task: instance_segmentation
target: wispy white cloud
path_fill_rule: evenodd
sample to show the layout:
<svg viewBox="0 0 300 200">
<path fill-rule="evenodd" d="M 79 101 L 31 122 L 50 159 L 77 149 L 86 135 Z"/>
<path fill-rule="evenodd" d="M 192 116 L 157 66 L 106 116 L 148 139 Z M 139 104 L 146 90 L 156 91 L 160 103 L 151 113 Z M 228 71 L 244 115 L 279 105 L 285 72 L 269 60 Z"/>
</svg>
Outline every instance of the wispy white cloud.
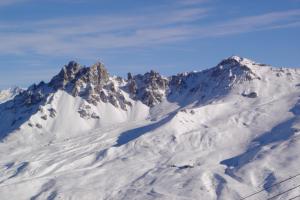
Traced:
<svg viewBox="0 0 300 200">
<path fill-rule="evenodd" d="M 161 11 L 157 13 L 144 13 L 140 15 L 122 15 L 92 16 L 78 17 L 58 19 L 54 19 L 23 23 L 9 24 L 0 22 L 0 40 L 1 44 L 0 49 L 0 53 L 20 53 L 28 51 L 35 53 L 48 55 L 65 54 L 78 54 L 84 52 L 90 52 L 110 48 L 133 47 L 168 42 L 173 41 L 185 36 L 188 30 L 182 27 L 204 18 L 209 10 L 201 8 L 186 8 L 173 10 L 166 12 Z"/>
<path fill-rule="evenodd" d="M 214 25 L 209 27 L 205 30 L 200 30 L 204 35 L 206 34 L 212 36 L 228 35 L 233 34 L 251 32 L 256 31 L 260 31 L 273 29 L 286 28 L 291 27 L 288 25 L 294 24 L 295 27 L 300 21 L 300 9 L 295 9 L 293 10 L 282 11 L 276 12 L 272 12 L 254 16 L 248 16 L 228 21 Z"/>
<path fill-rule="evenodd" d="M 202 7 L 182 7 L 169 10 L 157 10 L 154 15 L 153 12 L 143 13 L 139 15 L 98 15 L 42 20 L 32 22 L 12 23 L 0 22 L 0 54 L 24 54 L 59 55 L 63 56 L 68 55 L 73 55 L 85 57 L 90 56 L 92 57 L 100 51 L 109 49 L 132 48 L 138 48 L 147 47 L 155 45 L 169 44 L 184 40 L 188 40 L 196 38 L 213 37 L 244 33 L 247 32 L 294 27 L 299 26 L 300 20 L 300 10 L 289 10 L 278 12 L 265 13 L 260 15 L 237 18 L 225 21 L 217 21 L 212 24 L 205 23 L 205 19 L 209 17 L 210 13 L 210 9 Z M 203 2 L 203 0 L 188 0 L 191 2 Z"/>
</svg>

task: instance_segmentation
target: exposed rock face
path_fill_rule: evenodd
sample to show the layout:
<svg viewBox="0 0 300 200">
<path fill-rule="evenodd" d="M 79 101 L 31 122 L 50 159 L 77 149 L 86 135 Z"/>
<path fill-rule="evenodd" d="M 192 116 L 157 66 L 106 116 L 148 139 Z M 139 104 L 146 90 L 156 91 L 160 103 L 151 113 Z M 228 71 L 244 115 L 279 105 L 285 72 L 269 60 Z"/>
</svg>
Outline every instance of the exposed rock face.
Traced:
<svg viewBox="0 0 300 200">
<path fill-rule="evenodd" d="M 134 98 L 140 100 L 147 105 L 151 107 L 157 104 L 158 103 L 160 103 L 167 94 L 168 85 L 169 81 L 167 78 L 162 77 L 159 73 L 152 71 L 149 72 L 143 75 L 137 75 L 133 77 L 128 80 L 128 86 L 130 94 L 132 94 Z"/>
<path fill-rule="evenodd" d="M 223 76 L 223 79 L 230 77 L 228 79 L 231 84 L 246 81 L 250 81 L 256 79 L 260 79 L 251 68 L 251 66 L 262 66 L 262 64 L 258 64 L 253 62 L 253 61 L 235 56 L 232 56 L 220 62 L 213 70 L 211 75 L 214 77 L 218 77 Z"/>
<path fill-rule="evenodd" d="M 26 91 L 21 92 L 13 101 L 26 106 L 37 105 L 47 101 L 52 101 L 47 98 L 58 90 L 64 90 L 75 97 L 79 96 L 85 99 L 88 103 L 96 105 L 101 102 L 104 103 L 109 103 L 116 107 L 126 110 L 131 106 L 131 100 L 139 100 L 148 106 L 151 107 L 159 103 L 173 95 L 185 93 L 188 96 L 197 96 L 198 99 L 205 99 L 210 93 L 219 94 L 233 87 L 237 83 L 261 78 L 256 75 L 251 66 L 264 66 L 255 63 L 249 60 L 233 56 L 222 61 L 215 67 L 211 69 L 198 72 L 183 73 L 167 78 L 154 71 L 147 72 L 143 75 L 133 75 L 128 72 L 127 80 L 117 77 L 111 77 L 102 63 L 98 62 L 90 67 L 85 67 L 73 61 L 64 66 L 60 72 L 47 84 L 42 82 L 37 85 L 33 85 Z M 55 110 L 51 110 L 49 116 L 53 119 L 56 115 Z M 127 92 L 130 98 L 126 97 Z"/>
<path fill-rule="evenodd" d="M 100 115 L 99 117 L 96 113 L 91 110 L 91 106 L 89 105 L 83 105 L 79 108 L 78 112 L 80 116 L 81 117 L 85 119 L 100 119 Z"/>
<path fill-rule="evenodd" d="M 250 98 L 256 98 L 258 96 L 256 92 L 251 92 L 249 93 L 243 93 L 242 96 Z"/>
<path fill-rule="evenodd" d="M 127 75 L 127 79 L 130 80 L 134 79 L 133 78 L 132 74 L 129 72 Z"/>
<path fill-rule="evenodd" d="M 40 117 L 44 120 L 47 120 L 48 116 L 47 118 L 47 115 L 44 115 Z"/>
<path fill-rule="evenodd" d="M 119 107 L 127 111 L 127 107 L 131 105 L 130 101 L 126 100 L 124 96 L 122 91 L 114 84 L 125 80 L 118 78 L 111 78 L 108 73 L 106 69 L 102 63 L 98 62 L 90 67 L 82 67 L 77 62 L 71 61 L 68 65 L 64 66 L 62 70 L 51 80 L 49 84 L 43 86 L 38 84 L 38 86 L 34 85 L 25 93 L 26 99 L 27 104 L 36 103 L 44 99 L 47 92 L 43 91 L 46 86 L 48 92 L 54 92 L 59 89 L 64 90 L 73 95 L 74 97 L 79 96 L 84 98 L 90 103 L 97 105 L 98 102 L 110 103 L 116 107 Z"/>
<path fill-rule="evenodd" d="M 209 103 L 213 97 L 219 97 L 225 95 L 234 87 L 244 82 L 254 81 L 256 80 L 258 81 L 262 79 L 256 73 L 256 68 L 260 68 L 266 66 L 266 65 L 253 62 L 253 61 L 235 56 L 232 56 L 220 62 L 217 66 L 210 69 L 198 72 L 180 73 L 182 74 L 175 75 L 169 78 L 168 91 L 168 98 L 172 100 L 171 96 L 184 96 L 191 99 L 191 101 L 197 101 L 197 103 Z M 254 98 L 252 94 L 250 98 Z"/>
<path fill-rule="evenodd" d="M 118 81 L 110 78 L 108 73 L 103 64 L 99 62 L 88 68 L 83 68 L 80 70 L 78 72 L 75 79 L 72 81 L 69 87 L 73 96 L 80 96 L 86 98 L 88 102 L 97 105 L 101 101 L 105 103 L 109 102 L 116 107 L 120 107 L 126 111 L 128 105 L 129 106 L 132 104 L 126 100 L 120 89 L 115 86 L 115 82 Z"/>
<path fill-rule="evenodd" d="M 48 109 L 50 117 L 53 118 L 57 117 L 56 116 L 56 110 L 53 108 L 49 108 L 51 109 Z"/>
<path fill-rule="evenodd" d="M 133 77 L 131 73 L 129 73 L 127 74 L 128 86 L 129 94 L 132 94 L 130 95 L 135 96 L 137 92 L 137 86 L 136 82 Z"/>
<path fill-rule="evenodd" d="M 43 82 L 39 83 L 41 84 L 35 85 L 30 86 L 28 90 L 21 93 L 13 100 L 15 101 L 19 101 L 22 103 L 20 104 L 24 104 L 27 106 L 36 105 L 40 103 L 45 100 L 49 92 L 49 90 L 47 86 L 48 85 Z"/>
<path fill-rule="evenodd" d="M 37 122 L 35 126 L 40 129 L 44 127 L 40 124 L 38 123 Z"/>
<path fill-rule="evenodd" d="M 191 78 L 194 74 L 195 73 L 179 73 L 181 74 L 174 75 L 170 78 L 170 82 L 169 84 L 170 90 L 172 94 L 175 93 L 179 94 L 181 93 L 188 88 L 188 83 L 187 83 Z"/>
<path fill-rule="evenodd" d="M 70 61 L 68 65 L 64 66 L 61 71 L 60 71 L 58 75 L 54 76 L 52 80 L 51 80 L 49 84 L 51 87 L 52 85 L 54 89 L 64 89 L 67 84 L 72 80 L 75 79 L 76 76 L 81 69 L 82 69 L 80 65 L 74 61 Z"/>
</svg>

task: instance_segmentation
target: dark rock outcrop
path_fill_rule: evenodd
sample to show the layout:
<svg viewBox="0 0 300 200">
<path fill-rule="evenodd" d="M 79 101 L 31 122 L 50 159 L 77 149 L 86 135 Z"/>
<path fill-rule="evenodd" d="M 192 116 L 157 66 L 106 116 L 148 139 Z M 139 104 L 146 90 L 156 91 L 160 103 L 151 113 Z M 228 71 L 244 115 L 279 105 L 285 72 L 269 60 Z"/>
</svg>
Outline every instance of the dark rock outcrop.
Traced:
<svg viewBox="0 0 300 200">
<path fill-rule="evenodd" d="M 134 99 L 140 100 L 145 104 L 151 107 L 161 102 L 162 102 L 163 99 L 167 94 L 168 87 L 169 81 L 167 78 L 162 77 L 159 73 L 152 71 L 149 72 L 143 75 L 137 75 L 128 80 L 128 88 L 129 92 L 133 95 Z"/>
</svg>

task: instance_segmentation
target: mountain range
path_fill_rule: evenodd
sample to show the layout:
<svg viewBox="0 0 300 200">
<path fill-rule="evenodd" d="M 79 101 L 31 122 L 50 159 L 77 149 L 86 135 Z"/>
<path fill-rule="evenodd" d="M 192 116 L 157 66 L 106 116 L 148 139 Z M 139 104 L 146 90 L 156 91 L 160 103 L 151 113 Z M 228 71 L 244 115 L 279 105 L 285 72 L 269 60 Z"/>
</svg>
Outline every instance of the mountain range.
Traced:
<svg viewBox="0 0 300 200">
<path fill-rule="evenodd" d="M 73 60 L 63 67 L 60 72 L 47 83 L 41 82 L 24 89 L 5 90 L 0 93 L 0 199 L 173 199 L 219 199 L 270 199 L 277 195 L 282 199 L 288 199 L 300 194 L 298 187 L 287 192 L 291 188 L 295 187 L 300 180 L 299 170 L 300 156 L 300 106 L 299 102 L 300 90 L 300 69 L 296 68 L 274 67 L 236 56 L 232 56 L 223 60 L 214 67 L 197 72 L 188 72 L 166 77 L 154 71 L 136 75 L 128 73 L 127 79 L 111 75 L 100 61 L 89 67 L 83 66 Z"/>
</svg>

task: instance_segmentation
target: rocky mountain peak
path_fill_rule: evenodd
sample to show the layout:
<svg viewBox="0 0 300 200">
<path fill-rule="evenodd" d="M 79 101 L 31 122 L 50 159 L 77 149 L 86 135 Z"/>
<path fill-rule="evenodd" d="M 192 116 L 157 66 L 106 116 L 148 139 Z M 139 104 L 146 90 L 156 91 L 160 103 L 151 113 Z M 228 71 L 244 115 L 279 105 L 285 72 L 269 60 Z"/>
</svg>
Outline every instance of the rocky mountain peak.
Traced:
<svg viewBox="0 0 300 200">
<path fill-rule="evenodd" d="M 74 78 L 75 76 L 82 67 L 81 68 L 80 64 L 75 61 L 70 61 L 63 69 L 68 76 Z"/>
<path fill-rule="evenodd" d="M 78 63 L 74 61 L 70 61 L 67 65 L 65 65 L 57 75 L 52 78 L 49 84 L 55 89 L 62 89 L 72 80 L 76 78 L 76 76 L 78 73 L 82 68 Z"/>
<path fill-rule="evenodd" d="M 222 60 L 217 66 L 230 67 L 237 66 L 237 65 L 239 66 L 243 66 L 249 64 L 251 64 L 256 63 L 248 59 L 237 56 L 232 56 Z"/>
<path fill-rule="evenodd" d="M 106 69 L 102 63 L 98 62 L 93 65 L 90 67 L 82 67 L 81 65 L 74 61 L 70 61 L 69 63 L 62 68 L 58 75 L 54 76 L 50 82 L 49 84 L 55 88 L 53 89 L 63 89 L 67 87 L 67 86 L 73 88 L 74 83 L 76 86 L 81 85 L 91 84 L 96 85 L 102 85 L 106 83 L 109 79 L 109 75 Z"/>
<path fill-rule="evenodd" d="M 238 56 L 232 56 L 230 57 L 225 59 L 220 62 L 216 67 L 211 69 L 212 74 L 211 72 L 212 77 L 222 77 L 222 79 L 226 79 L 226 77 L 229 77 L 228 81 L 230 85 L 234 84 L 234 82 L 247 81 L 255 79 L 260 79 L 260 78 L 256 73 L 256 68 L 264 65 L 260 64 L 259 64 L 249 59 L 240 57 Z"/>
<path fill-rule="evenodd" d="M 245 58 L 237 56 L 231 56 L 221 61 L 217 66 L 221 67 L 230 68 L 238 67 L 247 70 L 252 70 L 250 69 L 257 67 L 266 66 L 268 65 L 264 64 L 258 63 L 252 60 Z"/>
<path fill-rule="evenodd" d="M 109 79 L 109 74 L 103 63 L 97 62 L 89 68 L 88 69 L 89 76 L 92 82 L 96 83 L 97 84 L 104 83 L 108 81 Z"/>
<path fill-rule="evenodd" d="M 138 74 L 140 75 L 133 76 L 130 74 L 128 74 L 128 86 L 130 94 L 132 95 L 134 99 L 136 99 L 140 100 L 145 104 L 151 107 L 161 102 L 163 99 L 167 94 L 167 92 L 169 80 L 160 75 L 159 73 L 152 70 L 151 71 L 146 73 L 143 75 Z"/>
<path fill-rule="evenodd" d="M 230 88 L 239 82 L 248 81 L 261 78 L 256 74 L 254 65 L 258 65 L 250 60 L 236 56 L 233 56 L 223 60 L 215 67 L 204 71 L 179 74 L 168 78 L 164 77 L 157 72 L 152 70 L 144 74 L 133 75 L 129 72 L 126 80 L 121 78 L 111 77 L 108 72 L 103 63 L 98 62 L 89 67 L 82 66 L 78 63 L 74 61 L 70 61 L 67 65 L 65 65 L 57 75 L 53 77 L 49 83 L 41 83 L 37 85 L 33 85 L 25 92 L 21 95 L 20 102 L 26 102 L 26 106 L 43 102 L 51 93 L 55 93 L 58 90 L 63 90 L 75 97 L 80 96 L 92 104 L 96 105 L 101 102 L 106 103 L 110 103 L 115 106 L 126 110 L 132 100 L 139 100 L 148 106 L 152 107 L 161 102 L 173 94 L 182 94 L 189 90 L 191 94 L 203 96 L 206 91 L 210 91 L 210 88 L 215 88 L 214 90 L 222 91 L 220 88 Z M 126 97 L 125 93 L 128 93 L 130 97 Z"/>
<path fill-rule="evenodd" d="M 219 66 L 232 66 L 240 64 L 241 58 L 237 56 L 233 56 L 222 60 L 218 65 Z"/>
<path fill-rule="evenodd" d="M 131 72 L 127 73 L 127 80 L 129 81 L 133 79 L 133 77 L 131 73 L 129 73 Z"/>
</svg>

